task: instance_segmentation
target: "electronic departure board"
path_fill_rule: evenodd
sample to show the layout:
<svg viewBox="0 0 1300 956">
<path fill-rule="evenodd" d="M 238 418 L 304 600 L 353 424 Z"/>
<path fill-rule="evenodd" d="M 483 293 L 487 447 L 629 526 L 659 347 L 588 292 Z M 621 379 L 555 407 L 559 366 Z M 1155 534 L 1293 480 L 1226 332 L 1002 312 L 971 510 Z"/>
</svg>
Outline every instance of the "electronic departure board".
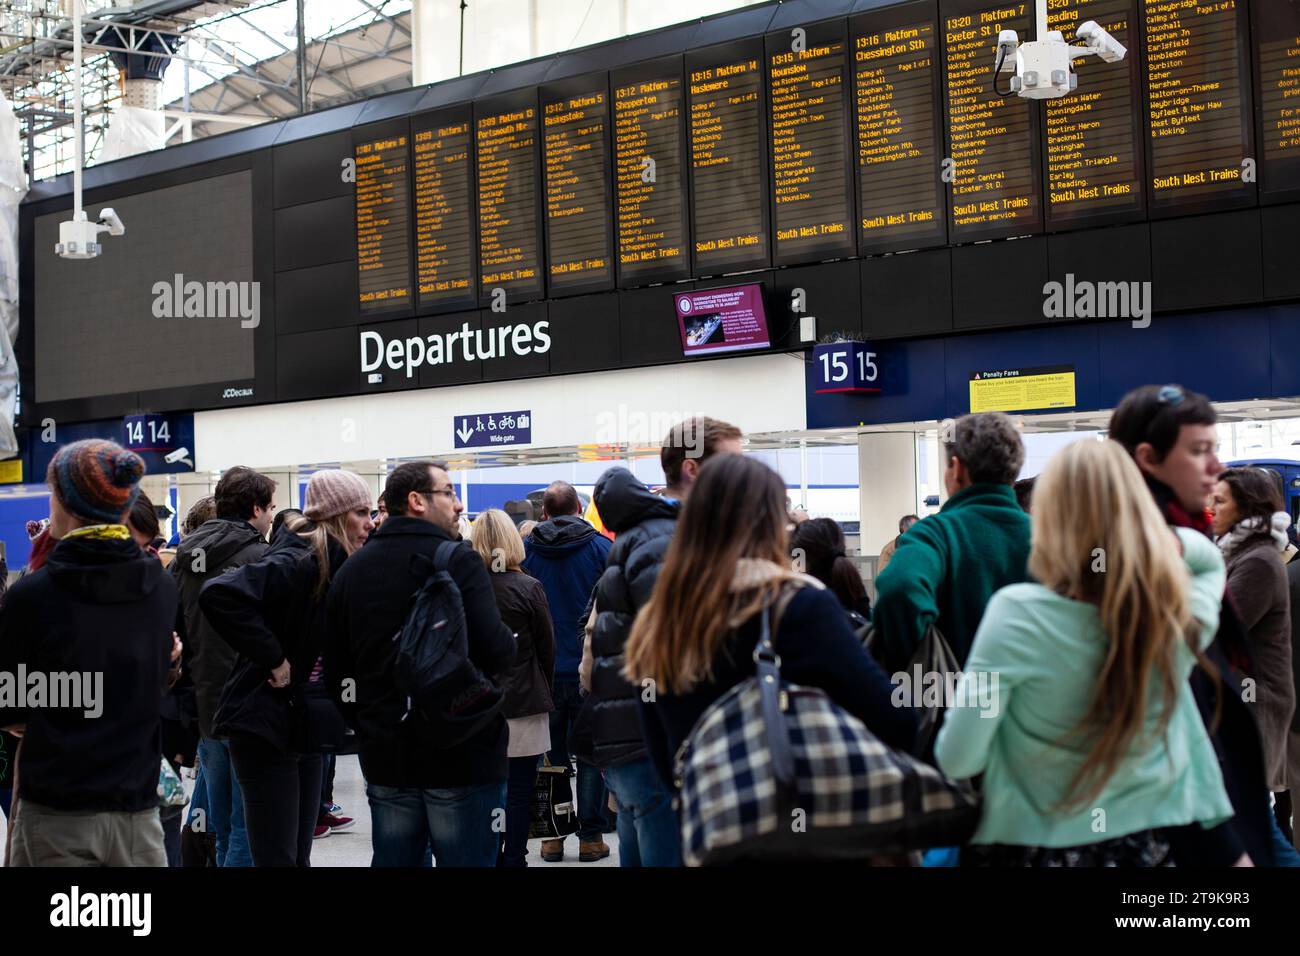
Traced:
<svg viewBox="0 0 1300 956">
<path fill-rule="evenodd" d="M 419 310 L 436 311 L 470 308 L 477 304 L 476 279 L 476 242 L 472 196 L 472 160 L 471 113 L 468 106 L 411 118 L 414 183 L 416 278 Z"/>
<path fill-rule="evenodd" d="M 617 71 L 610 77 L 614 96 L 614 179 L 616 198 L 616 233 L 619 285 L 629 285 L 687 277 L 690 273 L 687 221 L 686 189 L 683 179 L 683 119 L 682 58 L 674 57 L 630 69 Z"/>
<path fill-rule="evenodd" d="M 1106 63 L 1096 56 L 1077 57 L 1074 62 L 1079 88 L 1066 97 L 1046 100 L 1046 130 L 1047 222 L 1051 227 L 1138 217 L 1145 208 L 1138 79 L 1138 60 L 1135 0 L 1059 0 L 1049 8 L 1048 29 L 1061 31 L 1067 43 L 1074 43 L 1077 26 L 1092 19 L 1130 51 L 1123 61 Z"/>
<path fill-rule="evenodd" d="M 1254 3 L 1256 51 L 1260 87 L 1258 97 L 1260 180 L 1260 193 L 1271 199 L 1295 198 L 1300 195 L 1300 3 L 1287 0 L 1283 2 Z"/>
<path fill-rule="evenodd" d="M 935 21 L 923 15 L 934 8 L 932 3 L 906 5 L 860 16 L 851 21 L 855 110 L 859 253 L 899 250 L 942 244 L 946 241 L 946 210 L 940 174 L 941 135 L 938 102 L 938 62 Z"/>
<path fill-rule="evenodd" d="M 1036 232 L 1042 227 L 1036 105 L 1017 96 L 1002 97 L 994 90 L 993 77 L 1000 30 L 1015 30 L 1023 41 L 1033 35 L 1033 3 L 996 3 L 956 0 L 941 5 L 945 34 L 945 100 L 949 158 L 953 161 L 951 189 L 951 236 L 954 241 L 971 241 Z M 1011 74 L 1002 73 L 997 80 L 1000 89 L 1006 91 Z"/>
<path fill-rule="evenodd" d="M 605 74 L 542 89 L 543 155 L 548 244 L 548 282 L 553 294 L 594 291 L 613 287 L 614 275 L 610 221 L 611 216 L 608 137 L 608 88 Z"/>
<path fill-rule="evenodd" d="M 356 224 L 360 310 L 364 316 L 407 310 L 411 306 L 410 272 L 408 157 L 408 136 L 401 133 L 387 137 L 368 139 L 355 144 L 356 178 L 355 186 Z"/>
<path fill-rule="evenodd" d="M 692 224 L 696 275 L 710 275 L 769 266 L 770 210 L 766 158 L 764 76 L 762 42 L 757 40 L 687 55 Z"/>
<path fill-rule="evenodd" d="M 1146 68 L 1152 213 L 1174 214 L 1251 201 L 1256 187 L 1243 181 L 1243 162 L 1253 156 L 1250 91 L 1250 67 L 1246 59 L 1246 7 L 1236 0 L 1145 0 Z"/>
<path fill-rule="evenodd" d="M 767 35 L 766 47 L 769 69 L 771 152 L 773 172 L 773 221 L 775 233 L 775 264 L 850 256 L 855 252 L 852 170 L 850 158 L 845 74 L 848 57 L 846 21 L 836 21 Z"/>
<path fill-rule="evenodd" d="M 505 289 L 508 299 L 538 297 L 544 289 L 541 272 L 540 225 L 538 213 L 537 113 L 534 90 L 525 95 L 475 105 L 478 216 L 480 236 L 480 301 L 485 305 L 493 304 L 495 288 Z"/>
</svg>

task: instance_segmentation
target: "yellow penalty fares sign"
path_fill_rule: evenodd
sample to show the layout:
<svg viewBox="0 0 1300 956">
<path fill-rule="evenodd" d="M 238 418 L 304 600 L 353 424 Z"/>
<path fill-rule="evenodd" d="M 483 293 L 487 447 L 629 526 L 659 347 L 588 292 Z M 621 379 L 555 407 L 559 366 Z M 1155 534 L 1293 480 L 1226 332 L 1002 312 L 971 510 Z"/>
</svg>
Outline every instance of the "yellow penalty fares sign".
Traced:
<svg viewBox="0 0 1300 956">
<path fill-rule="evenodd" d="M 1020 369 L 996 369 L 972 373 L 969 382 L 969 401 L 971 413 L 994 411 L 1035 411 L 1072 408 L 1076 403 L 1074 366 L 1046 366 Z"/>
</svg>

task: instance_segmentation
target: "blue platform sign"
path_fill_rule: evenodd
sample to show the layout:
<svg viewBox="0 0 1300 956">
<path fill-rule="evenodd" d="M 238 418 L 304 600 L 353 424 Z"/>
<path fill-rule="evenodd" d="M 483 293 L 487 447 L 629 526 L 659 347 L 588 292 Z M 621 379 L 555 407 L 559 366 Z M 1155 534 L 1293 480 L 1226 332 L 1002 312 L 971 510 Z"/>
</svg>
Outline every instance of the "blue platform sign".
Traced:
<svg viewBox="0 0 1300 956">
<path fill-rule="evenodd" d="M 851 341 L 815 345 L 813 365 L 814 389 L 816 394 L 839 393 L 880 393 L 882 389 L 878 351 L 867 343 Z"/>
<path fill-rule="evenodd" d="M 527 444 L 531 443 L 531 410 L 456 416 L 453 421 L 455 448 L 496 447 Z"/>
<path fill-rule="evenodd" d="M 144 458 L 147 474 L 191 472 L 195 470 L 194 460 L 195 450 L 193 415 L 187 413 L 170 415 L 148 414 L 126 416 L 122 421 L 122 445 Z"/>
</svg>

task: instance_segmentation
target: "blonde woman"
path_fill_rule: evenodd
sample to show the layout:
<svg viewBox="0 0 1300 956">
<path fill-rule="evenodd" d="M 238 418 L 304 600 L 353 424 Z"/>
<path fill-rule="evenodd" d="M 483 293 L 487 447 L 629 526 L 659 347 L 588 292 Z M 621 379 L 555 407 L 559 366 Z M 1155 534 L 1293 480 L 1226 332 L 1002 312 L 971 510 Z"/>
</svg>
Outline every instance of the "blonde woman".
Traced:
<svg viewBox="0 0 1300 956">
<path fill-rule="evenodd" d="M 1209 829 L 1233 815 L 1218 763 L 1187 680 L 1217 628 L 1226 571 L 1220 553 L 1204 535 L 1180 527 L 1174 540 L 1132 460 L 1117 442 L 1084 440 L 1064 448 L 1051 459 L 1035 486 L 1030 573 L 1037 583 L 1016 584 L 997 591 L 986 609 L 935 749 L 939 766 L 952 777 L 967 778 L 983 773 L 983 819 L 961 861 L 965 865 L 1085 866 L 1151 866 L 1168 864 L 1179 827 L 1199 826 Z"/>
<path fill-rule="evenodd" d="M 525 555 L 523 541 L 510 517 L 500 509 L 489 509 L 474 519 L 470 541 L 488 569 L 502 622 L 516 634 L 516 654 L 513 666 L 501 677 L 505 698 L 503 709 L 509 726 L 506 826 L 503 850 L 497 865 L 505 867 L 526 867 L 527 840 L 533 788 L 541 755 L 550 750 L 549 715 L 553 709 L 552 692 L 554 676 L 555 644 L 549 607 L 543 586 L 520 568 Z"/>
<path fill-rule="evenodd" d="M 371 489 L 362 477 L 343 470 L 322 470 L 310 476 L 303 513 L 291 515 L 263 558 L 207 583 L 199 596 L 199 606 L 216 632 L 239 654 L 213 718 L 214 736 L 229 737 L 232 762 L 243 797 L 246 829 L 254 866 L 308 866 L 320 806 L 322 761 L 320 753 L 303 752 L 309 747 L 294 731 L 302 726 L 291 711 L 302 685 L 319 682 L 318 662 L 322 652 L 324 599 L 332 577 L 347 557 L 362 547 L 373 527 L 370 517 Z"/>
</svg>

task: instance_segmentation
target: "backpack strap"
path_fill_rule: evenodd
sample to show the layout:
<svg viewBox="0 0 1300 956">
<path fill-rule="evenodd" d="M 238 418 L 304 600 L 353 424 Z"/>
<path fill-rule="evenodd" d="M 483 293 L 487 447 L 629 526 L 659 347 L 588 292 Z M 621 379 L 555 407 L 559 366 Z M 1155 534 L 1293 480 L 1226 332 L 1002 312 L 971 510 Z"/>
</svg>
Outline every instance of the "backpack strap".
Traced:
<svg viewBox="0 0 1300 956">
<path fill-rule="evenodd" d="M 435 552 L 433 560 L 433 567 L 434 573 L 448 570 L 449 565 L 452 555 L 455 551 L 463 542 L 455 540 L 449 540 L 440 543 Z"/>
</svg>

